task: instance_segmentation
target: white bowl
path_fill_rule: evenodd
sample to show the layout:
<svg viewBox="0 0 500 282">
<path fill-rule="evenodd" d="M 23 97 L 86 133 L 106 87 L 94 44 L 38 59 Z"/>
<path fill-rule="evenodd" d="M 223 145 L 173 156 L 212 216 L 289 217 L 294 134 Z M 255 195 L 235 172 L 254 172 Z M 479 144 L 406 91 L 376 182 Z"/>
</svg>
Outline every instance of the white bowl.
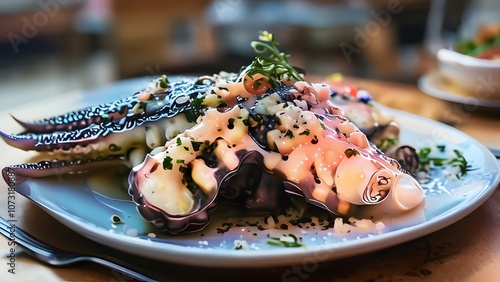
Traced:
<svg viewBox="0 0 500 282">
<path fill-rule="evenodd" d="M 437 52 L 437 56 L 439 63 L 439 70 L 442 75 L 449 80 L 465 90 L 464 92 L 473 97 L 483 100 L 500 100 L 500 62 L 491 60 L 480 59 L 459 53 L 455 51 L 447 49 L 441 49 Z"/>
</svg>

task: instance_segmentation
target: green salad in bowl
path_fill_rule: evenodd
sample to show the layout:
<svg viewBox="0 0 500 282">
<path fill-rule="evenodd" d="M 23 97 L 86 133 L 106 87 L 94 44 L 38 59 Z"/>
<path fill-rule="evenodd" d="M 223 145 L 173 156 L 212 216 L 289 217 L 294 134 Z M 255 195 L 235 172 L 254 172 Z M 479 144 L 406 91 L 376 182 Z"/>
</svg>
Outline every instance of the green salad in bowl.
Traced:
<svg viewBox="0 0 500 282">
<path fill-rule="evenodd" d="M 464 40 L 457 43 L 455 47 L 456 51 L 462 54 L 474 57 L 481 59 L 494 60 L 500 60 L 500 24 L 489 24 L 491 25 L 486 25 L 479 29 L 474 39 Z"/>
<path fill-rule="evenodd" d="M 478 29 L 474 38 L 459 42 L 455 45 L 453 49 L 440 49 L 436 54 L 439 64 L 439 73 L 446 79 L 461 89 L 461 93 L 465 94 L 470 98 L 474 98 L 480 100 L 500 100 L 500 59 L 500 24 L 490 24 Z"/>
</svg>

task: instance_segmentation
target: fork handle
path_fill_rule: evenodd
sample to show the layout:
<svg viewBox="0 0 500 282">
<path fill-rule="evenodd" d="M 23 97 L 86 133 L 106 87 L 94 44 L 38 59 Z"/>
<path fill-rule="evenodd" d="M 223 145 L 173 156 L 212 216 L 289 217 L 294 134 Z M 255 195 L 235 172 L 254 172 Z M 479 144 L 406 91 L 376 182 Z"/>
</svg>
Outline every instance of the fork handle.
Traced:
<svg viewBox="0 0 500 282">
<path fill-rule="evenodd" d="M 76 262 L 85 260 L 94 262 L 124 274 L 138 280 L 150 282 L 158 281 L 142 274 L 139 272 L 146 273 L 151 272 L 144 269 L 139 270 L 137 266 L 134 266 L 129 263 L 118 258 L 122 253 L 118 251 L 105 246 L 101 246 L 107 255 L 95 255 L 91 256 L 87 255 L 83 255 L 65 264 L 77 263 Z M 37 239 L 18 227 L 13 230 L 15 236 L 16 244 L 24 248 L 28 254 L 40 261 L 39 255 L 46 256 L 51 254 L 47 249 L 58 249 L 41 242 Z M 0 233 L 10 240 L 12 235 L 11 227 L 11 223 L 10 223 L 2 217 L 0 217 Z"/>
</svg>

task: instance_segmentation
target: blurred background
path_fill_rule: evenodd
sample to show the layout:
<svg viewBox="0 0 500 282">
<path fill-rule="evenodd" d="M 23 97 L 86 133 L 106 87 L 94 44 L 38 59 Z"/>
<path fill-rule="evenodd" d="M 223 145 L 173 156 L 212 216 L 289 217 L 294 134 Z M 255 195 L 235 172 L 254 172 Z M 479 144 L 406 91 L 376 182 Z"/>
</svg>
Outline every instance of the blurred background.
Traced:
<svg viewBox="0 0 500 282">
<path fill-rule="evenodd" d="M 272 0 L 247 1 L 239 0 L 202 0 L 198 1 L 150 0 L 144 1 L 122 0 L 2 0 L 0 4 L 0 90 L 4 108 L 9 106 L 9 97 L 21 93 L 29 93 L 33 98 L 59 94 L 78 89 L 92 89 L 120 79 L 168 74 L 190 74 L 215 73 L 224 70 L 236 72 L 254 58 L 249 42 L 256 39 L 259 30 L 269 30 L 275 34 L 282 50 L 292 55 L 289 60 L 295 65 L 306 69 L 308 74 L 323 76 L 336 72 L 355 77 L 413 83 L 424 73 L 435 67 L 434 53 L 438 48 L 451 45 L 459 39 L 470 37 L 482 20 L 486 20 L 491 11 L 499 12 L 498 1 L 446 0 L 299 1 L 295 0 L 280 1 Z"/>
</svg>

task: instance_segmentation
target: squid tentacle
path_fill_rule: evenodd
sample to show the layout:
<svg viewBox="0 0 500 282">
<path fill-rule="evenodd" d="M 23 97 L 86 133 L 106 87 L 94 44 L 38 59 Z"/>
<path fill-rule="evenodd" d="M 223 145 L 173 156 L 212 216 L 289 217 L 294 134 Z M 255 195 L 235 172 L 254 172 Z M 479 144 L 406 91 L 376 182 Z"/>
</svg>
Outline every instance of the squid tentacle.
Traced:
<svg viewBox="0 0 500 282">
<path fill-rule="evenodd" d="M 96 159 L 85 159 L 81 158 L 70 160 L 64 160 L 42 161 L 36 163 L 20 164 L 11 166 L 2 170 L 16 171 L 15 172 L 17 176 L 32 177 L 42 177 L 72 173 L 84 172 L 90 170 L 94 170 L 98 167 L 106 167 L 111 165 L 116 166 L 122 165 L 126 167 L 128 162 L 124 155 L 118 154 L 116 155 L 110 155 L 94 158 Z M 75 167 L 78 167 L 78 171 L 75 171 Z M 3 174 L 6 175 L 5 171 Z"/>
<path fill-rule="evenodd" d="M 116 116 L 120 118 L 127 115 L 130 108 L 138 102 L 136 95 L 119 101 L 120 106 L 116 107 L 116 103 L 103 104 L 85 109 L 70 112 L 63 115 L 53 117 L 33 122 L 27 122 L 12 116 L 14 120 L 29 132 L 34 133 L 48 133 L 58 131 L 70 131 L 87 127 L 92 124 L 97 124 L 105 120 L 106 115 Z"/>
<path fill-rule="evenodd" d="M 140 104 L 139 95 L 143 92 L 138 92 L 133 95 L 120 100 L 70 112 L 66 114 L 52 117 L 33 122 L 27 122 L 12 116 L 14 120 L 26 129 L 29 133 L 47 133 L 59 131 L 71 131 L 85 128 L 93 124 L 99 124 L 108 121 L 117 121 L 132 116 L 142 116 L 133 111 L 139 102 Z M 189 79 L 182 80 L 173 82 L 169 89 L 165 92 L 154 94 L 159 98 L 156 106 L 150 105 L 146 105 L 146 111 L 145 116 L 151 116 L 151 120 L 155 120 L 153 112 L 160 110 L 163 114 L 156 119 L 174 116 L 181 112 L 188 110 L 188 106 L 190 101 L 199 94 L 203 94 L 210 85 L 208 84 L 195 84 Z"/>
<path fill-rule="evenodd" d="M 28 132 L 24 134 L 14 135 L 5 133 L 0 131 L 0 136 L 10 145 L 25 150 L 49 151 L 61 149 L 68 150 L 80 145 L 84 146 L 90 144 L 99 142 L 105 137 L 111 134 L 115 134 L 131 130 L 144 124 L 170 118 L 187 111 L 193 108 L 191 101 L 206 91 L 206 85 L 198 85 L 182 81 L 168 93 L 168 99 L 155 100 L 145 103 L 143 111 L 134 114 L 132 110 L 139 101 L 135 98 L 122 101 L 125 106 L 128 110 L 123 110 L 129 114 L 117 119 L 106 119 L 102 117 L 102 109 L 108 108 L 118 103 L 112 103 L 90 108 L 50 119 L 43 127 L 41 122 L 32 127 L 32 124 L 22 123 L 28 128 L 35 127 L 35 132 Z M 76 120 L 72 117 L 85 115 L 85 118 L 79 119 L 81 128 L 77 127 L 72 130 L 64 130 L 64 127 L 69 128 L 73 128 L 73 123 L 65 123 L 70 120 Z M 57 128 L 57 131 L 49 132 L 44 132 L 50 128 L 48 124 Z M 82 126 L 92 119 L 92 123 L 84 127 Z"/>
</svg>

